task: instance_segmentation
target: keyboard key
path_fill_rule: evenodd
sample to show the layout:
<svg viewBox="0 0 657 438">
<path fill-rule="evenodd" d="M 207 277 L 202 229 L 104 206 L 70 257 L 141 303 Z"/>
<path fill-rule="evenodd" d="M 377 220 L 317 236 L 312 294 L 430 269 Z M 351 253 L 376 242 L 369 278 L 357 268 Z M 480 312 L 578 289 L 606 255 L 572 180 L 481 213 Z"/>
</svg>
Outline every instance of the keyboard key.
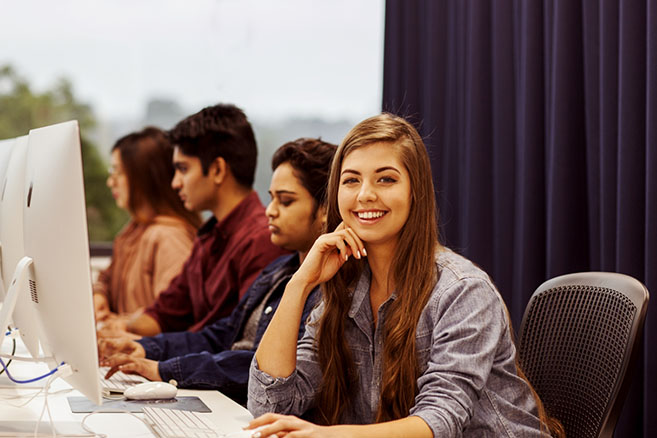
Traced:
<svg viewBox="0 0 657 438">
<path fill-rule="evenodd" d="M 105 379 L 105 374 L 109 371 L 109 367 L 99 367 L 99 376 L 101 383 L 101 387 L 111 392 L 121 393 L 126 389 L 135 385 L 149 381 L 142 376 L 134 374 L 127 374 L 119 371 L 112 375 L 109 379 Z"/>
<path fill-rule="evenodd" d="M 161 438 L 219 438 L 224 435 L 219 435 L 214 428 L 200 418 L 196 413 L 189 411 L 168 409 L 164 408 L 143 407 L 143 411 L 147 422 L 156 434 Z"/>
</svg>

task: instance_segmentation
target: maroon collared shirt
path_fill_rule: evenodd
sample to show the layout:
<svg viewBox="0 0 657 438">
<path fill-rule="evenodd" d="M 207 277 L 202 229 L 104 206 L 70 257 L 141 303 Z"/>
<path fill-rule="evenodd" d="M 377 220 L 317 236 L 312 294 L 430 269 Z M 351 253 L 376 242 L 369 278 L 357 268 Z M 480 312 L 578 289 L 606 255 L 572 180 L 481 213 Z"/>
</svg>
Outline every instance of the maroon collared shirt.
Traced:
<svg viewBox="0 0 657 438">
<path fill-rule="evenodd" d="M 199 231 L 190 256 L 185 263 L 180 274 L 174 278 L 167 289 L 161 292 L 155 302 L 145 310 L 146 314 L 154 318 L 160 326 L 162 332 L 181 331 L 196 331 L 220 318 L 228 316 L 263 268 L 286 251 L 271 243 L 265 210 L 256 193 L 252 192 L 219 223 L 214 217 L 204 224 Z"/>
</svg>

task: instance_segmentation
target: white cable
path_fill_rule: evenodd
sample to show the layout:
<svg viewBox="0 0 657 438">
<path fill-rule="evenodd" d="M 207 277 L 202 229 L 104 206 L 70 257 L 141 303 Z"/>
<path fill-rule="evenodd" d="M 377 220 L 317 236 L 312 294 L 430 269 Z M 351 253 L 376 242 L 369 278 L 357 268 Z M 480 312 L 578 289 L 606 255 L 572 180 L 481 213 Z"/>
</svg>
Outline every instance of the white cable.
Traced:
<svg viewBox="0 0 657 438">
<path fill-rule="evenodd" d="M 104 411 L 101 409 L 88 414 L 82 419 L 81 426 L 85 431 L 91 433 L 94 437 L 103 438 L 107 438 L 107 434 L 101 434 L 94 431 L 86 425 L 86 419 L 95 414 L 103 413 L 107 413 L 111 411 Z M 150 426 L 146 419 L 138 416 L 134 413 L 130 411 L 126 410 L 112 410 L 111 413 L 117 413 L 126 414 L 130 415 L 146 425 L 149 431 L 151 430 Z"/>
<path fill-rule="evenodd" d="M 39 390 L 34 393 L 30 394 L 22 394 L 6 395 L 0 394 L 0 399 L 5 400 L 8 405 L 18 408 L 23 407 L 28 404 L 43 392 L 43 387 L 39 388 L 30 388 Z M 50 393 L 51 395 L 69 392 L 74 390 L 71 388 L 64 388 Z M 25 402 L 18 404 L 11 403 L 9 400 L 20 399 L 26 399 L 24 398 L 29 397 Z M 26 389 L 20 387 L 16 389 Z M 7 387 L 10 388 L 16 388 L 14 387 Z"/>
<path fill-rule="evenodd" d="M 43 386 L 41 385 L 18 384 L 13 384 L 11 385 L 0 385 L 0 390 L 5 389 L 23 390 L 27 389 L 36 390 L 42 389 Z M 2 394 L 0 394 L 0 398 L 2 398 Z"/>
<path fill-rule="evenodd" d="M 48 390 L 52 382 L 57 376 L 56 372 L 49 378 L 44 387 L 45 393 L 45 401 L 39 417 L 36 423 L 34 433 L 34 438 L 38 438 L 38 430 L 42 419 L 48 405 L 47 400 Z M 52 417 L 50 417 L 50 422 L 52 433 L 53 438 L 56 436 L 56 432 L 52 423 Z M 48 408 L 49 416 L 50 414 L 49 410 Z"/>
<path fill-rule="evenodd" d="M 56 372 L 50 376 L 46 383 L 44 387 L 45 394 L 44 403 L 41 413 L 35 427 L 34 438 L 38 438 L 38 429 L 45 411 L 47 410 L 49 418 L 49 423 L 51 428 L 52 434 L 52 438 L 56 438 L 57 434 L 55 429 L 52 415 L 49 407 L 48 400 L 48 395 L 50 386 L 55 379 L 59 377 L 64 377 L 68 376 L 72 374 L 72 369 L 70 365 L 64 363 L 59 366 Z"/>
<path fill-rule="evenodd" d="M 43 388 L 41 388 L 31 396 L 28 400 L 23 403 L 17 404 L 18 405 L 11 403 L 6 403 L 17 408 L 23 407 L 28 404 L 43 392 Z M 24 395 L 17 395 L 14 397 L 18 398 L 22 398 L 26 396 Z"/>
<path fill-rule="evenodd" d="M 61 376 L 65 376 L 72 373 L 70 366 L 64 364 L 53 374 L 49 377 L 44 386 L 39 388 L 35 393 L 30 395 L 22 394 L 16 395 L 11 398 L 24 398 L 30 396 L 27 400 L 20 404 L 16 404 L 6 401 L 7 404 L 17 408 L 23 407 L 31 402 L 42 393 L 44 393 L 44 405 L 41 412 L 33 433 L 33 438 L 41 437 L 44 435 L 39 433 L 39 427 L 45 412 L 48 412 L 51 435 L 52 438 L 107 438 L 107 434 L 97 433 L 90 429 L 85 423 L 86 418 L 90 415 L 97 412 L 93 412 L 84 417 L 81 424 L 81 428 L 89 433 L 86 434 L 59 434 L 56 429 L 49 405 L 48 400 L 48 395 L 52 395 L 64 392 L 71 392 L 72 388 L 66 388 L 51 392 L 50 388 L 55 379 Z M 142 419 L 127 411 L 118 411 L 120 412 L 127 413 L 144 422 Z M 28 389 L 23 386 L 12 386 L 13 389 Z M 9 400 L 10 398 L 0 395 L 2 399 Z M 0 431 L 0 436 L 4 435 Z M 33 387 L 32 389 L 38 389 Z"/>
<path fill-rule="evenodd" d="M 54 360 L 54 357 L 41 357 L 37 358 L 22 356 L 16 356 L 8 354 L 0 353 L 0 358 L 5 359 L 9 359 L 17 361 L 30 362 L 46 362 L 50 360 Z"/>
<path fill-rule="evenodd" d="M 81 420 L 81 428 L 88 434 L 59 434 L 56 429 L 49 405 L 48 400 L 48 395 L 53 395 L 62 392 L 71 392 L 70 387 L 52 392 L 50 392 L 50 388 L 55 379 L 61 376 L 66 376 L 72 372 L 70 366 L 64 364 L 53 374 L 48 379 L 45 385 L 29 397 L 29 399 L 18 405 L 7 402 L 10 405 L 19 408 L 28 404 L 42 393 L 44 393 L 44 404 L 34 430 L 33 437 L 36 438 L 44 436 L 39 433 L 39 427 L 46 411 L 48 412 L 49 422 L 52 438 L 107 438 L 106 434 L 96 432 L 91 429 L 86 423 L 87 418 L 94 414 L 105 413 L 109 411 L 98 410 L 88 414 Z M 113 413 L 121 413 L 130 415 L 146 425 L 149 431 L 151 430 L 148 422 L 134 413 L 125 410 L 110 411 Z M 23 398 L 27 395 L 18 395 L 14 398 Z M 20 389 L 26 389 L 19 386 Z M 146 435 L 152 435 L 150 432 Z"/>
<path fill-rule="evenodd" d="M 57 433 L 56 432 L 54 424 L 53 417 L 51 413 L 48 401 L 48 391 L 46 390 L 44 399 L 47 412 L 48 412 L 49 422 L 51 428 L 52 434 L 52 438 L 56 438 Z"/>
</svg>

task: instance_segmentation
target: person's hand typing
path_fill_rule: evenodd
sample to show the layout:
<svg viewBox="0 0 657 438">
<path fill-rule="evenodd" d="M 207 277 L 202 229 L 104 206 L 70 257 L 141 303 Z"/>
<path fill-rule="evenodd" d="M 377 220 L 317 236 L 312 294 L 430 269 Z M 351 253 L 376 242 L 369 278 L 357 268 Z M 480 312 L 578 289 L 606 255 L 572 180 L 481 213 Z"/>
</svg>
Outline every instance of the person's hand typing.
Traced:
<svg viewBox="0 0 657 438">
<path fill-rule="evenodd" d="M 102 338 L 98 340 L 98 348 L 99 358 L 101 362 L 109 357 L 120 353 L 129 356 L 137 358 L 145 358 L 146 354 L 142 345 L 130 338 L 126 337 L 121 337 L 119 338 Z M 107 365 L 101 365 L 104 366 L 109 366 Z"/>
<path fill-rule="evenodd" d="M 106 380 L 119 371 L 129 374 L 138 374 L 152 381 L 160 381 L 162 380 L 159 373 L 158 362 L 153 360 L 132 356 L 122 353 L 118 353 L 102 360 L 100 365 L 110 367 L 110 368 L 105 376 Z"/>
</svg>

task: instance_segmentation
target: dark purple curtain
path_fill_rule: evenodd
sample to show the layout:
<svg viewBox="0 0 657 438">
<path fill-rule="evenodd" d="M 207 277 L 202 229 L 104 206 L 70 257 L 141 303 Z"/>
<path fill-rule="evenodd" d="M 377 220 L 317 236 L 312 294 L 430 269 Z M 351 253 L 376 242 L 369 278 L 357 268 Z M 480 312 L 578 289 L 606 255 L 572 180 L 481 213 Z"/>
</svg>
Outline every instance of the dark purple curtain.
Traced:
<svg viewBox="0 0 657 438">
<path fill-rule="evenodd" d="M 408 117 L 417 125 L 430 150 L 439 205 L 442 242 L 479 263 L 492 276 L 506 300 L 516 329 L 532 292 L 543 280 L 569 272 L 602 270 L 628 273 L 646 284 L 647 288 L 657 295 L 657 2 L 645 0 L 498 0 L 494 2 L 471 0 L 386 0 L 383 109 Z M 646 323 L 642 356 L 616 432 L 617 437 L 657 437 L 657 306 L 652 302 Z"/>
</svg>

